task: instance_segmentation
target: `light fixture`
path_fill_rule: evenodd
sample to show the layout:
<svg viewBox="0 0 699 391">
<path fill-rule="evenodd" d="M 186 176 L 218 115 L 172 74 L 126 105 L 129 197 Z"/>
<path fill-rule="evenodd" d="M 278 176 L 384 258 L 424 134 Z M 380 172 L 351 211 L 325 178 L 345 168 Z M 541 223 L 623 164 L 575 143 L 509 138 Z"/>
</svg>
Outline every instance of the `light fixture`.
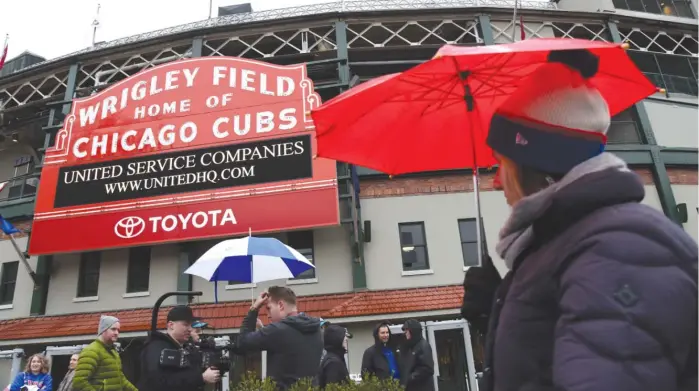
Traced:
<svg viewBox="0 0 699 391">
<path fill-rule="evenodd" d="M 402 249 L 403 252 L 410 252 L 415 250 L 415 247 L 413 246 L 403 246 Z"/>
<path fill-rule="evenodd" d="M 11 138 L 13 142 L 17 142 L 19 141 L 19 137 L 18 133 L 12 133 Z"/>
</svg>

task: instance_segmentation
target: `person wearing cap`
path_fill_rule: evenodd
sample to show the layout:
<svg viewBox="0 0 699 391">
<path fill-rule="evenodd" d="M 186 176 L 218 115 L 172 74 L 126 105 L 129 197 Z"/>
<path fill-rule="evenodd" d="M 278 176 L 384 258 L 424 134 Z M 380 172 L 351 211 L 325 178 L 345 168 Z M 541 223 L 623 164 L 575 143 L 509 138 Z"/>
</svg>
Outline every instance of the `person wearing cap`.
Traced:
<svg viewBox="0 0 699 391">
<path fill-rule="evenodd" d="M 497 288 L 486 338 L 486 354 L 481 391 L 544 390 L 599 391 L 697 390 L 697 245 L 680 226 L 652 208 L 642 204 L 645 196 L 644 183 L 619 157 L 603 152 L 611 118 L 607 103 L 590 80 L 600 69 L 599 58 L 587 50 L 554 51 L 539 69 L 519 83 L 518 89 L 494 113 L 486 140 L 499 162 L 499 173 L 506 201 L 513 210 L 500 232 L 497 252 L 509 271 Z"/>
<path fill-rule="evenodd" d="M 175 306 L 168 312 L 166 325 L 167 329 L 165 333 L 157 331 L 152 332 L 145 344 L 141 353 L 141 378 L 138 384 L 139 391 L 189 391 L 203 388 L 207 384 L 216 384 L 220 379 L 220 372 L 212 367 L 203 371 L 197 363 L 181 366 L 166 365 L 160 362 L 164 351 L 181 351 L 184 355 L 184 346 L 190 340 L 192 332 L 192 325 L 196 320 L 190 307 L 186 306 Z"/>
<path fill-rule="evenodd" d="M 201 335 L 208 326 L 208 323 L 204 322 L 200 319 L 195 319 L 191 326 L 192 331 L 190 337 L 192 342 L 197 343 L 201 340 Z"/>
<path fill-rule="evenodd" d="M 120 323 L 117 317 L 102 315 L 99 322 L 97 333 L 97 339 L 83 349 L 80 353 L 73 377 L 72 391 L 137 391 L 136 387 L 125 377 L 122 368 L 121 358 L 115 346 L 119 336 L 120 328 Z"/>
<path fill-rule="evenodd" d="M 345 328 L 334 324 L 329 324 L 323 333 L 324 345 L 326 354 L 321 361 L 318 372 L 317 379 L 317 384 L 321 389 L 325 389 L 327 385 L 347 383 L 349 378 L 349 373 L 345 359 L 348 347 L 348 342 L 350 335 Z"/>
</svg>

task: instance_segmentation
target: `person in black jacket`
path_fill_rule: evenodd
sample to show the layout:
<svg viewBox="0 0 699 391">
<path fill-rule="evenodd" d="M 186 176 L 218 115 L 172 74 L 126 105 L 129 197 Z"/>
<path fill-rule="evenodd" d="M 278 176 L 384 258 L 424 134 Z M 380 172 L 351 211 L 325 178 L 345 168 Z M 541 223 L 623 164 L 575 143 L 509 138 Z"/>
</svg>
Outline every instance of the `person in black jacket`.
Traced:
<svg viewBox="0 0 699 391">
<path fill-rule="evenodd" d="M 337 325 L 332 324 L 327 326 L 324 332 L 324 345 L 326 353 L 321 362 L 318 375 L 318 385 L 322 390 L 329 384 L 334 384 L 347 383 L 349 376 L 349 372 L 345 360 L 345 353 L 347 352 L 348 338 L 348 334 L 345 328 Z"/>
<path fill-rule="evenodd" d="M 422 326 L 416 319 L 409 319 L 404 323 L 402 328 L 406 338 L 405 347 L 400 351 L 401 361 L 401 384 L 405 387 L 406 391 L 434 391 L 434 384 L 433 380 L 434 370 L 434 361 L 432 355 L 432 350 L 428 342 L 422 337 Z"/>
<path fill-rule="evenodd" d="M 495 267 L 490 256 L 483 253 L 483 264 L 479 267 L 470 267 L 465 275 L 463 285 L 464 289 L 464 293 L 461 310 L 462 315 L 471 325 L 476 330 L 485 336 L 487 332 L 489 319 L 493 303 L 494 295 L 502 280 L 501 276 Z"/>
<path fill-rule="evenodd" d="M 381 380 L 387 379 L 392 377 L 398 380 L 400 379 L 400 368 L 398 355 L 394 348 L 390 346 L 391 338 L 390 328 L 388 323 L 383 322 L 377 325 L 373 333 L 375 344 L 367 348 L 363 355 L 361 368 L 362 376 L 374 376 Z"/>
<path fill-rule="evenodd" d="M 320 328 L 320 320 L 298 312 L 296 305 L 296 295 L 291 289 L 284 287 L 270 287 L 267 292 L 263 292 L 250 309 L 242 324 L 237 342 L 237 350 L 243 354 L 250 352 L 267 351 L 267 375 L 276 382 L 278 390 L 286 390 L 302 378 L 312 378 L 316 376 L 323 349 L 323 344 Z M 272 323 L 255 331 L 259 311 L 265 305 Z"/>
<path fill-rule="evenodd" d="M 201 388 L 206 384 L 214 384 L 220 380 L 220 372 L 212 368 L 207 369 L 202 373 L 201 369 L 196 363 L 183 367 L 171 364 L 164 364 L 160 362 L 164 350 L 185 352 L 183 347 L 190 338 L 191 326 L 194 318 L 191 308 L 184 306 L 176 306 L 167 315 L 167 333 L 152 332 L 145 344 L 141 353 L 141 377 L 137 387 L 140 391 L 191 391 Z"/>
</svg>

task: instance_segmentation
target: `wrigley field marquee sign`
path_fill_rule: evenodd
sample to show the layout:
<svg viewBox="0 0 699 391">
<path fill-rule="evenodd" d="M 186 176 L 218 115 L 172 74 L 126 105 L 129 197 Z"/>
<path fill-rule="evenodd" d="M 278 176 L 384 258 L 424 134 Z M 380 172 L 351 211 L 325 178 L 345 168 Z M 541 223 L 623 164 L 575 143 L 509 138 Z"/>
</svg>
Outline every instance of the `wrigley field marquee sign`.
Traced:
<svg viewBox="0 0 699 391">
<path fill-rule="evenodd" d="M 336 164 L 331 160 L 314 157 L 316 148 L 314 128 L 308 112 L 321 103 L 303 65 L 281 66 L 239 58 L 212 57 L 177 61 L 143 71 L 92 96 L 75 100 L 53 147 L 47 150 L 37 198 L 29 251 L 31 255 L 84 251 L 214 237 L 228 237 L 253 231 L 262 232 L 339 224 Z"/>
</svg>

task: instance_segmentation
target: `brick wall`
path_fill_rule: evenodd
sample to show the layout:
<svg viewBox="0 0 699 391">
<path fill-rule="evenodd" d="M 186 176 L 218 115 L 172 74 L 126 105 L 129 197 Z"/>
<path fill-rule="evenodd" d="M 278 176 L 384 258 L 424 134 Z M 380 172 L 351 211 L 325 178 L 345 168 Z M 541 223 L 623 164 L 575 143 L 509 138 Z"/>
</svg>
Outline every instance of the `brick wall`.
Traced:
<svg viewBox="0 0 699 391">
<path fill-rule="evenodd" d="M 378 198 L 398 196 L 442 193 L 473 192 L 473 183 L 471 175 L 461 174 L 444 175 L 418 178 L 369 179 L 361 181 L 361 198 Z M 668 168 L 668 173 L 672 184 L 682 184 L 697 185 L 697 170 L 686 168 Z M 480 174 L 480 191 L 491 191 L 496 190 L 493 186 L 494 173 Z M 633 169 L 643 178 L 645 185 L 653 185 L 653 179 L 650 169 Z"/>
<path fill-rule="evenodd" d="M 30 221 L 22 221 L 18 222 L 13 220 L 12 225 L 22 232 L 22 233 L 13 235 L 16 238 L 24 237 L 27 236 L 27 232 L 30 230 L 32 222 Z M 0 234 L 0 240 L 5 240 L 8 238 L 1 231 Z"/>
</svg>

